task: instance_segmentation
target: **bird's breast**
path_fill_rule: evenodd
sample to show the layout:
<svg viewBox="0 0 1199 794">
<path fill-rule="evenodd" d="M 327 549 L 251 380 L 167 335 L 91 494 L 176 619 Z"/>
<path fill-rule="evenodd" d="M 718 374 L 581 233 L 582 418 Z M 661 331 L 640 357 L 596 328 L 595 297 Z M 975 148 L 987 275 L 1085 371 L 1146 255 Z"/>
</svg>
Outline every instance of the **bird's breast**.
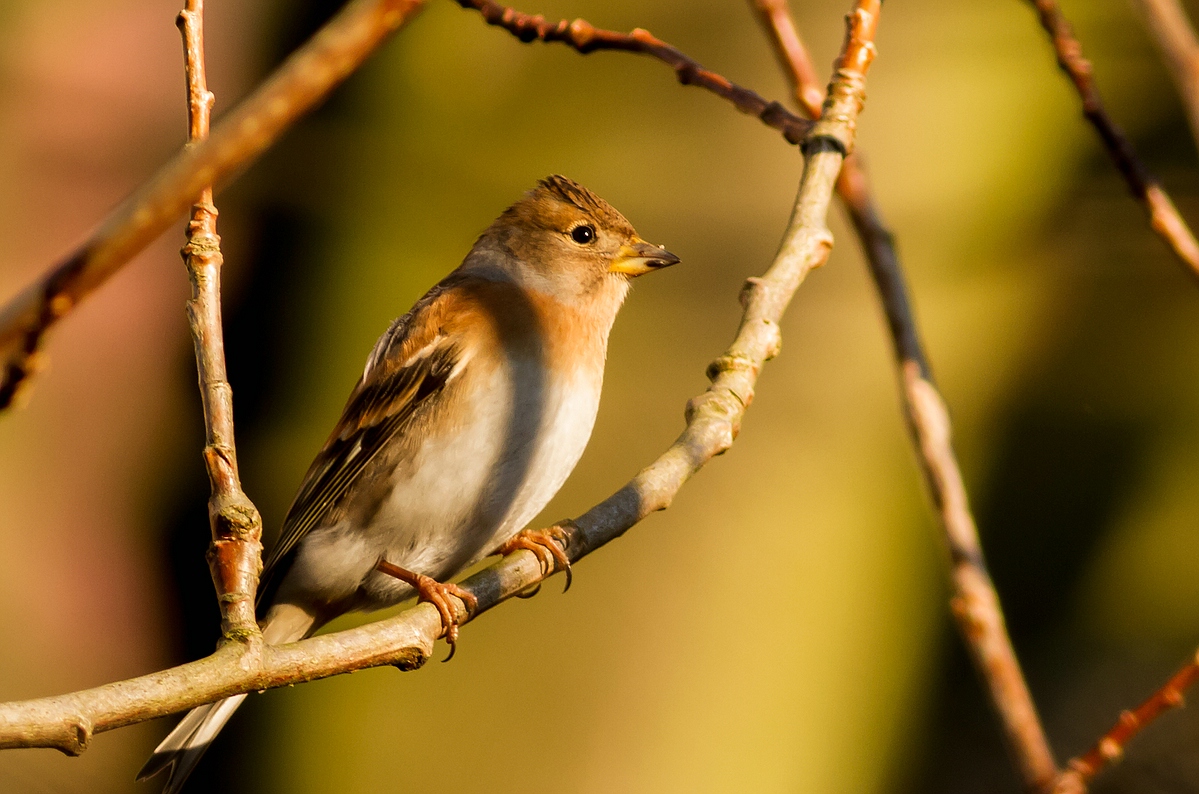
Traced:
<svg viewBox="0 0 1199 794">
<path fill-rule="evenodd" d="M 534 518 L 558 491 L 584 451 L 594 425 L 602 382 L 602 365 L 555 368 L 534 356 L 516 356 L 488 363 L 473 359 L 464 370 L 449 409 L 458 420 L 444 423 L 440 431 L 426 435 L 409 460 L 401 461 L 394 472 L 392 491 L 371 523 L 386 539 L 389 560 L 435 577 L 449 575 L 485 556 Z"/>
</svg>

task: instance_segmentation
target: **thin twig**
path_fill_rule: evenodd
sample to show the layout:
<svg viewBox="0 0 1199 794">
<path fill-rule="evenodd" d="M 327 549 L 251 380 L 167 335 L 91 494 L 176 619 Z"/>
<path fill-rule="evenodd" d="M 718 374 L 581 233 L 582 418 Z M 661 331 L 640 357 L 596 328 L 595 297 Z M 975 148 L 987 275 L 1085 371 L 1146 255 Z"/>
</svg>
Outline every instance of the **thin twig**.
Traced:
<svg viewBox="0 0 1199 794">
<path fill-rule="evenodd" d="M 223 638 L 245 640 L 260 633 L 255 617 L 255 597 L 261 565 L 261 515 L 241 487 L 236 458 L 232 390 L 227 380 L 221 310 L 221 269 L 223 261 L 217 229 L 217 214 L 211 185 L 204 188 L 193 208 L 182 253 L 193 292 L 186 309 L 193 338 L 204 417 L 206 441 L 203 454 L 212 489 L 208 507 L 212 536 L 208 557 L 222 619 Z M 204 51 L 203 0 L 187 0 L 176 21 L 183 38 L 189 123 L 188 146 L 193 146 L 208 137 L 214 95 L 207 88 Z"/>
<path fill-rule="evenodd" d="M 848 19 L 846 39 L 823 120 L 815 125 L 805 144 L 805 164 L 794 209 L 776 259 L 762 277 L 748 280 L 741 297 L 745 312 L 732 345 L 707 368 L 712 386 L 688 403 L 685 429 L 672 446 L 619 491 L 574 521 L 561 523 L 572 563 L 620 536 L 651 513 L 667 508 L 684 483 L 710 459 L 731 447 L 752 397 L 760 367 L 780 349 L 779 321 L 806 275 L 825 261 L 833 242 L 825 219 L 844 151 L 852 146 L 856 118 L 863 101 L 865 73 L 873 56 L 873 38 L 881 0 L 859 0 Z M 393 665 L 405 670 L 421 666 L 432 653 L 433 643 L 442 631 L 442 621 L 432 603 L 414 606 L 394 618 L 281 646 L 229 643 L 205 659 L 150 675 L 66 695 L 0 705 L 0 748 L 53 747 L 73 755 L 82 752 L 93 734 L 180 711 L 238 693 L 288 685 L 374 666 Z M 533 553 L 522 549 L 461 582 L 478 600 L 477 609 L 469 617 L 459 599 L 450 599 L 463 622 L 528 589 L 546 577 L 541 563 Z"/>
<path fill-rule="evenodd" d="M 780 65 L 788 75 L 798 103 L 809 118 L 818 118 L 826 94 L 808 50 L 799 34 L 786 0 L 749 0 L 768 36 Z"/>
<path fill-rule="evenodd" d="M 850 154 L 843 167 L 836 187 L 862 244 L 887 321 L 899 370 L 902 402 L 912 442 L 919 456 L 927 487 L 938 514 L 951 556 L 952 612 L 980 677 L 984 682 L 1026 790 L 1044 791 L 1057 776 L 1056 764 L 1008 634 L 997 593 L 986 568 L 976 526 L 951 440 L 951 423 L 945 404 L 933 381 L 915 321 L 902 268 L 892 236 L 878 210 L 866 174 L 857 156 Z M 822 110 L 817 100 L 822 94 L 814 68 L 793 21 L 787 0 L 750 0 L 792 82 L 798 104 L 810 115 L 817 118 Z"/>
<path fill-rule="evenodd" d="M 353 0 L 297 51 L 252 94 L 219 122 L 208 139 L 175 155 L 154 177 L 114 210 L 84 244 L 0 309 L 0 349 L 7 357 L 0 375 L 0 411 L 10 406 L 20 387 L 38 369 L 41 343 L 47 331 L 82 300 L 185 213 L 204 187 L 221 182 L 249 165 L 299 119 L 319 103 L 393 33 L 421 9 L 424 0 Z"/>
<path fill-rule="evenodd" d="M 1055 0 L 1030 0 L 1037 12 L 1040 23 L 1051 38 L 1059 67 L 1069 76 L 1082 100 L 1083 114 L 1096 130 L 1114 163 L 1123 176 L 1132 194 L 1144 204 L 1149 216 L 1151 227 L 1167 243 L 1193 276 L 1199 277 L 1199 244 L 1164 189 L 1139 159 L 1129 139 L 1107 114 L 1093 79 L 1091 63 L 1082 56 L 1082 48 Z"/>
<path fill-rule="evenodd" d="M 1054 794 L 1081 794 L 1086 791 L 1090 780 L 1107 765 L 1120 759 L 1128 742 L 1165 712 L 1184 706 L 1184 692 L 1199 680 L 1199 650 L 1187 663 L 1181 668 L 1156 692 L 1134 710 L 1122 712 L 1117 722 L 1087 753 L 1068 762 L 1068 770 L 1060 777 Z"/>
<path fill-rule="evenodd" d="M 1133 5 L 1138 8 L 1157 46 L 1160 50 L 1186 110 L 1193 137 L 1199 147 L 1199 40 L 1184 9 L 1178 0 L 1133 0 Z"/>
<path fill-rule="evenodd" d="M 730 101 L 741 111 L 758 118 L 769 126 L 780 131 L 790 143 L 797 144 L 803 141 L 812 123 L 790 112 L 778 102 L 767 100 L 752 90 L 741 87 L 721 75 L 703 68 L 700 64 L 674 47 L 654 37 L 649 31 L 638 28 L 627 34 L 593 27 L 587 20 L 549 22 L 540 15 L 530 15 L 488 0 L 455 0 L 463 8 L 477 10 L 488 24 L 505 29 L 524 42 L 562 42 L 584 55 L 599 50 L 616 50 L 648 55 L 670 66 L 682 84 L 701 87 Z"/>
</svg>

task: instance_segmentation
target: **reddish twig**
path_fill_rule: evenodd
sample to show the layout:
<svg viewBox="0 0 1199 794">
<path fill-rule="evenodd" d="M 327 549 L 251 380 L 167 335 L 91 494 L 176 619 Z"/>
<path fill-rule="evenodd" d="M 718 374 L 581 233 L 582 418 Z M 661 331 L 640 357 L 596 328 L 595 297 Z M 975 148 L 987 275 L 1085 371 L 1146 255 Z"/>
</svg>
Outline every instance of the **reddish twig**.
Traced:
<svg viewBox="0 0 1199 794">
<path fill-rule="evenodd" d="M 779 63 L 790 79 L 798 104 L 810 118 L 818 118 L 824 100 L 825 92 L 810 55 L 799 34 L 786 0 L 750 0 L 772 44 Z"/>
<path fill-rule="evenodd" d="M 780 131 L 790 143 L 797 144 L 803 141 L 812 123 L 791 113 L 778 102 L 767 100 L 755 92 L 737 85 L 721 75 L 703 68 L 700 64 L 674 47 L 656 38 L 646 30 L 638 28 L 628 34 L 596 28 L 584 20 L 550 22 L 540 15 L 530 15 L 488 0 L 456 0 L 462 8 L 478 10 L 488 24 L 505 29 L 525 43 L 536 41 L 565 43 L 583 55 L 599 50 L 616 50 L 648 55 L 670 66 L 682 84 L 698 86 L 729 100 L 741 111 L 758 118 L 769 126 Z"/>
<path fill-rule="evenodd" d="M 901 376 L 901 394 L 911 436 L 950 551 L 953 590 L 952 611 L 979 674 L 983 679 L 1026 788 L 1037 792 L 1051 785 L 1057 774 L 1056 764 L 1008 634 L 998 596 L 987 572 L 976 527 L 952 443 L 950 419 L 943 400 L 933 382 L 913 314 L 901 264 L 892 237 L 876 207 L 866 173 L 852 154 L 844 164 L 836 187 L 863 246 L 886 318 Z M 786 0 L 751 0 L 792 82 L 797 102 L 810 116 L 819 117 L 821 92 L 814 68 L 794 24 Z"/>
<path fill-rule="evenodd" d="M 1166 192 L 1139 159 L 1131 143 L 1123 132 L 1107 114 L 1093 79 L 1091 63 L 1082 56 L 1081 44 L 1074 35 L 1072 27 L 1062 14 L 1055 0 L 1030 0 L 1036 9 L 1040 23 L 1051 38 L 1059 67 L 1069 76 L 1082 100 L 1083 114 L 1096 130 L 1115 165 L 1123 176 L 1133 195 L 1143 203 L 1149 215 L 1151 227 L 1167 243 L 1193 276 L 1199 277 L 1199 244 Z"/>
<path fill-rule="evenodd" d="M 204 415 L 206 442 L 203 454 L 211 485 L 209 516 L 213 538 L 207 555 L 222 618 L 222 635 L 227 639 L 247 639 L 259 635 L 255 614 L 255 597 L 261 565 L 261 515 L 241 487 L 236 458 L 232 392 L 226 373 L 221 310 L 221 269 L 223 262 L 211 184 L 201 191 L 187 228 L 187 242 L 181 250 L 193 293 L 186 307 L 193 339 Z M 203 0 L 187 0 L 177 19 L 184 46 L 189 125 L 187 145 L 192 146 L 208 137 L 214 95 L 207 89 L 204 51 Z"/>
<path fill-rule="evenodd" d="M 1116 724 L 1086 753 L 1068 762 L 1068 770 L 1060 777 L 1054 794 L 1079 794 L 1086 791 L 1090 780 L 1107 765 L 1120 759 L 1128 742 L 1164 713 L 1184 706 L 1184 692 L 1199 680 L 1199 650 L 1191 659 L 1170 678 L 1167 682 L 1134 710 L 1122 712 Z"/>
<path fill-rule="evenodd" d="M 1133 5 L 1138 8 L 1163 57 L 1185 108 L 1193 137 L 1199 146 L 1199 41 L 1184 8 L 1178 0 L 1133 0 Z"/>
<path fill-rule="evenodd" d="M 0 309 L 0 349 L 8 356 L 0 374 L 0 411 L 9 406 L 23 383 L 38 369 L 38 350 L 47 331 L 68 312 L 187 211 L 204 187 L 217 183 L 247 167 L 297 121 L 319 103 L 395 31 L 423 7 L 423 0 L 353 0 L 297 51 L 254 92 L 218 124 L 208 139 L 177 154 L 147 183 L 112 212 L 82 246 Z"/>
</svg>

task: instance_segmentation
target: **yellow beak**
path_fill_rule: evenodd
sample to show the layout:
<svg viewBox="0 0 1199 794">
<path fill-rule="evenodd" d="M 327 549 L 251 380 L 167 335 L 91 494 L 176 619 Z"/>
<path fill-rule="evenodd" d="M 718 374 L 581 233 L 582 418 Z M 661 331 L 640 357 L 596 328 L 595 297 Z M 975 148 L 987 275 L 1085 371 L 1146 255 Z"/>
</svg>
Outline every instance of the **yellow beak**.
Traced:
<svg viewBox="0 0 1199 794">
<path fill-rule="evenodd" d="M 680 261 L 678 257 L 661 247 L 650 244 L 636 237 L 632 243 L 623 245 L 610 265 L 609 272 L 623 274 L 630 277 L 636 277 L 646 273 L 676 264 Z"/>
</svg>

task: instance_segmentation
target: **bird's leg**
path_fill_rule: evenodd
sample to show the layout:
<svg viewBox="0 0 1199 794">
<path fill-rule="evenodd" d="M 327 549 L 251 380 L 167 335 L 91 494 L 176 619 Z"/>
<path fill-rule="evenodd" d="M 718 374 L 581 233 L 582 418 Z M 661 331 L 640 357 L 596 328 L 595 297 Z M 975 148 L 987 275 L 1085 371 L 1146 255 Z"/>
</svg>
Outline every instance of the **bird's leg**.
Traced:
<svg viewBox="0 0 1199 794">
<path fill-rule="evenodd" d="M 428 602 L 434 605 L 441 617 L 445 638 L 450 647 L 450 653 L 444 661 L 449 661 L 456 651 L 456 644 L 459 633 L 459 623 L 454 610 L 447 597 L 451 595 L 460 599 L 465 606 L 469 616 L 478 606 L 478 599 L 468 591 L 452 583 L 441 583 L 430 577 L 416 573 L 382 559 L 376 564 L 376 570 L 407 583 L 416 589 L 418 596 L 418 602 Z"/>
<path fill-rule="evenodd" d="M 572 522 L 566 520 L 548 528 L 535 530 L 526 528 L 507 541 L 498 550 L 499 554 L 506 556 L 520 549 L 532 551 L 540 563 L 546 577 L 560 569 L 566 573 L 566 582 L 563 592 L 568 591 L 572 583 L 572 568 L 570 560 L 565 551 L 570 542 L 565 527 L 574 526 Z"/>
</svg>

